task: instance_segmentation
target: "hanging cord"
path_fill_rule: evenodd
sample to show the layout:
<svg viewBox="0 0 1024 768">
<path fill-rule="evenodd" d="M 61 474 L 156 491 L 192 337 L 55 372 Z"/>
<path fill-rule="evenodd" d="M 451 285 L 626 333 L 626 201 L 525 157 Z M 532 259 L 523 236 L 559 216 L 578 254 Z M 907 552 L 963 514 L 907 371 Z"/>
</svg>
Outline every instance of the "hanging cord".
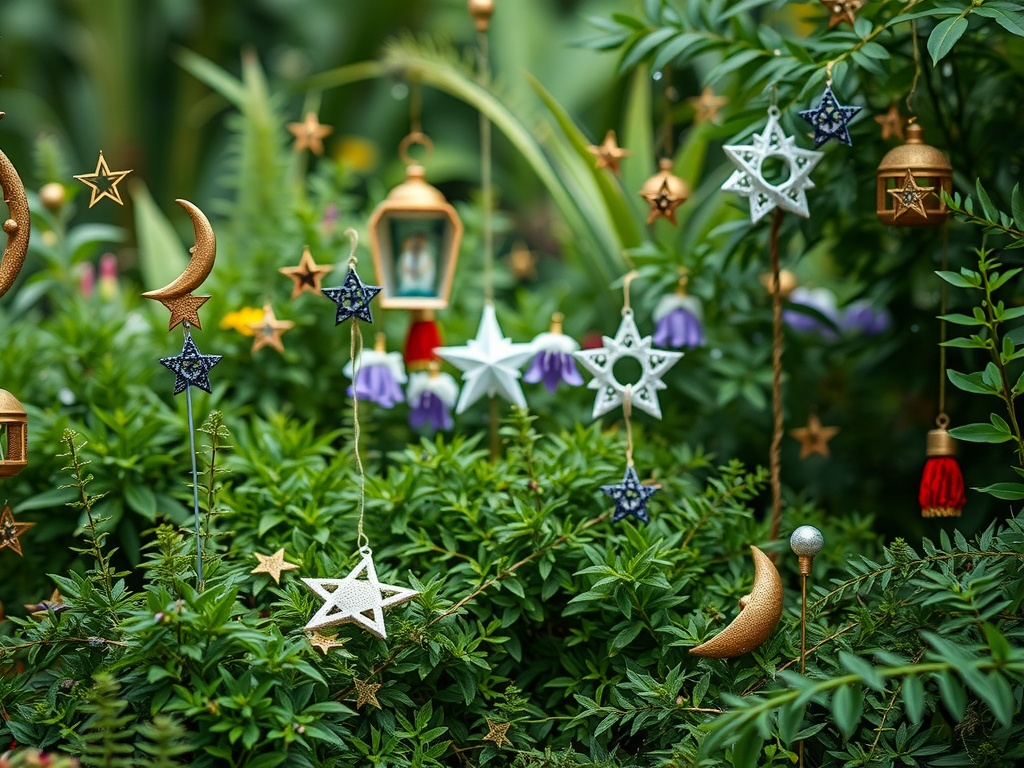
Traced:
<svg viewBox="0 0 1024 768">
<path fill-rule="evenodd" d="M 639 276 L 638 270 L 633 269 L 623 277 L 623 304 L 622 315 L 625 316 L 632 313 L 630 302 L 630 287 L 633 280 Z"/>
<path fill-rule="evenodd" d="M 777 539 L 781 523 L 782 509 L 781 464 L 781 454 L 784 429 L 782 395 L 782 358 L 783 350 L 782 297 L 780 275 L 779 243 L 778 238 L 784 212 L 777 207 L 773 220 L 769 237 L 772 297 L 772 400 L 773 428 L 769 459 L 772 508 L 769 536 L 770 541 Z"/>
<path fill-rule="evenodd" d="M 481 149 L 481 164 L 482 232 L 484 259 L 484 296 L 487 303 L 493 303 L 494 297 L 493 280 L 494 238 L 492 214 L 493 202 L 492 161 L 492 127 L 490 121 L 482 110 L 479 114 Z M 485 90 L 489 89 L 490 74 L 489 61 L 489 38 L 486 30 L 477 30 L 478 70 L 478 82 Z"/>
<path fill-rule="evenodd" d="M 369 541 L 364 532 L 366 478 L 359 449 L 360 439 L 359 404 L 357 384 L 363 343 L 363 338 L 359 320 L 353 316 L 351 329 L 350 358 L 353 366 L 352 379 L 353 421 L 353 434 L 354 456 L 359 477 L 359 514 L 357 528 L 357 546 L 361 552 L 368 549 Z M 343 234 L 350 239 L 351 246 L 347 264 L 349 269 L 355 271 L 358 261 L 356 250 L 358 243 L 358 232 L 353 228 L 347 228 Z"/>
<path fill-rule="evenodd" d="M 664 111 L 659 144 L 664 157 L 669 158 L 673 157 L 673 120 L 672 109 L 678 95 L 671 81 L 672 77 L 672 69 L 670 64 L 662 69 L 662 77 L 665 82 L 664 95 Z"/>
<path fill-rule="evenodd" d="M 936 425 L 944 430 L 949 425 L 949 418 L 946 412 L 946 357 L 947 323 L 944 318 L 947 313 L 947 284 L 944 279 L 941 286 L 940 303 L 940 327 L 939 362 L 939 412 L 936 418 Z M 943 223 L 942 232 L 942 271 L 948 271 L 948 225 Z"/>
<path fill-rule="evenodd" d="M 409 84 L 409 109 L 410 113 L 409 117 L 410 133 L 422 133 L 421 114 L 422 116 L 422 91 L 421 84 L 417 82 L 413 82 Z"/>
<path fill-rule="evenodd" d="M 915 110 L 911 102 L 915 95 L 917 87 L 922 71 L 917 31 L 917 22 L 915 18 L 911 22 L 911 28 L 912 46 L 914 66 L 914 75 L 911 86 L 905 103 L 911 115 L 915 115 Z"/>
<path fill-rule="evenodd" d="M 626 457 L 627 467 L 634 467 L 633 450 L 634 446 L 631 420 L 632 410 L 632 384 L 627 384 L 624 389 L 622 407 L 624 420 L 626 431 Z"/>
</svg>

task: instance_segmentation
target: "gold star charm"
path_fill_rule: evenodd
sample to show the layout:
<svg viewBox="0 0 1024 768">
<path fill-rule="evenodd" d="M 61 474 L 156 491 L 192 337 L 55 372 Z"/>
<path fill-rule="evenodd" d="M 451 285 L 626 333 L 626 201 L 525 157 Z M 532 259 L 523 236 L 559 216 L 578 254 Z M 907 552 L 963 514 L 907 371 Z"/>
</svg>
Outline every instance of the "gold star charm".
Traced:
<svg viewBox="0 0 1024 768">
<path fill-rule="evenodd" d="M 721 108 L 728 103 L 728 99 L 715 95 L 710 87 L 704 87 L 700 96 L 688 98 L 688 103 L 694 107 L 695 112 L 694 119 L 694 123 L 717 122 Z"/>
<path fill-rule="evenodd" d="M 905 139 L 904 127 L 908 121 L 900 113 L 894 101 L 886 113 L 882 115 L 877 115 L 872 119 L 881 126 L 883 141 L 896 136 L 901 141 Z"/>
<path fill-rule="evenodd" d="M 272 555 L 265 555 L 258 553 L 253 553 L 256 558 L 260 561 L 258 566 L 250 572 L 251 574 L 268 573 L 274 580 L 279 585 L 282 572 L 299 568 L 300 566 L 284 561 L 284 549 L 282 548 Z"/>
<path fill-rule="evenodd" d="M 278 321 L 270 303 L 264 305 L 262 320 L 257 323 L 250 324 L 249 328 L 255 332 L 252 353 L 256 353 L 260 349 L 269 345 L 283 355 L 284 349 L 282 337 L 283 333 L 295 326 L 293 321 Z"/>
<path fill-rule="evenodd" d="M 202 326 L 198 314 L 199 309 L 211 296 L 198 296 L 188 293 L 178 297 L 157 298 L 170 312 L 168 331 L 172 329 L 182 322 L 201 330 Z"/>
<path fill-rule="evenodd" d="M 674 211 L 687 199 L 676 196 L 672 193 L 667 179 L 662 182 L 657 194 L 643 193 L 642 197 L 647 201 L 651 208 L 646 223 L 650 224 L 660 217 L 666 218 L 673 226 L 678 226 Z"/>
<path fill-rule="evenodd" d="M 904 186 L 887 191 L 894 199 L 894 209 L 893 220 L 898 219 L 905 211 L 912 210 L 927 219 L 927 212 L 924 206 L 924 201 L 928 194 L 934 193 L 935 186 L 923 187 L 919 186 L 910 169 L 908 169 L 904 178 Z"/>
<path fill-rule="evenodd" d="M 294 299 L 304 292 L 309 292 L 319 295 L 323 289 L 321 284 L 323 277 L 333 271 L 333 266 L 326 265 L 322 266 L 316 264 L 311 254 L 309 247 L 305 245 L 299 264 L 294 267 L 283 267 L 278 270 L 281 274 L 285 275 L 295 281 L 290 299 Z"/>
<path fill-rule="evenodd" d="M 321 651 L 325 657 L 332 648 L 343 647 L 345 640 L 340 641 L 336 639 L 336 636 L 327 636 L 317 631 L 313 631 L 305 634 L 311 646 Z"/>
<path fill-rule="evenodd" d="M 357 709 L 361 708 L 364 704 L 369 704 L 379 709 L 381 708 L 375 693 L 382 687 L 380 683 L 372 683 L 353 678 L 353 682 L 357 695 Z"/>
<path fill-rule="evenodd" d="M 75 175 L 74 178 L 86 184 L 91 190 L 89 208 L 93 207 L 97 202 L 105 197 L 110 199 L 119 205 L 124 205 L 117 186 L 132 170 L 111 172 L 101 150 L 95 171 L 90 174 Z"/>
<path fill-rule="evenodd" d="M 323 139 L 330 135 L 334 130 L 332 126 L 320 124 L 316 114 L 311 111 L 306 114 L 303 123 L 288 123 L 287 129 L 295 138 L 293 149 L 297 152 L 307 149 L 319 156 L 323 155 L 324 151 Z"/>
<path fill-rule="evenodd" d="M 596 158 L 597 168 L 607 168 L 611 170 L 616 174 L 619 174 L 620 170 L 619 164 L 621 159 L 629 155 L 629 151 L 620 148 L 617 144 L 615 131 L 609 129 L 603 141 L 600 145 L 592 145 L 587 148 Z"/>
<path fill-rule="evenodd" d="M 486 720 L 488 725 L 489 731 L 487 735 L 483 737 L 483 740 L 493 741 L 497 747 L 501 747 L 505 743 L 512 745 L 511 740 L 507 738 L 507 733 L 512 723 L 497 723 L 488 718 Z"/>
<path fill-rule="evenodd" d="M 509 266 L 515 278 L 520 281 L 529 280 L 536 280 L 538 276 L 536 267 L 537 263 L 537 258 L 535 254 L 529 250 L 522 241 L 517 241 L 509 255 Z"/>
<path fill-rule="evenodd" d="M 801 443 L 800 459 L 805 459 L 815 452 L 827 458 L 830 454 L 827 442 L 840 431 L 838 427 L 823 427 L 817 415 L 810 415 L 807 426 L 790 430 L 790 435 Z"/>
<path fill-rule="evenodd" d="M 11 549 L 20 556 L 23 556 L 19 535 L 36 524 L 34 523 L 19 523 L 15 522 L 12 511 L 9 506 L 5 504 L 0 515 L 0 550 L 7 548 Z"/>
<path fill-rule="evenodd" d="M 829 29 L 832 29 L 845 20 L 852 25 L 856 22 L 856 12 L 863 8 L 864 0 L 819 0 L 820 4 L 826 8 L 831 12 L 831 16 L 829 20 Z"/>
</svg>

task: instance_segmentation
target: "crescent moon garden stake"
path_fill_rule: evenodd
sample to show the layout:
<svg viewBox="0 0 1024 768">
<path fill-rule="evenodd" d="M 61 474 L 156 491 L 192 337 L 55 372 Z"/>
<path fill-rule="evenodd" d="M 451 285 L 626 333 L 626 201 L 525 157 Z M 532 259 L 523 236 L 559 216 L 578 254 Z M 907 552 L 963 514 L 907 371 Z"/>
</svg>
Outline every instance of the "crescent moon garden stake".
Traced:
<svg viewBox="0 0 1024 768">
<path fill-rule="evenodd" d="M 178 199 L 177 203 L 185 208 L 193 222 L 195 233 L 195 245 L 190 249 L 191 259 L 182 274 L 164 288 L 143 293 L 143 297 L 159 301 L 171 312 L 170 330 L 180 323 L 183 328 L 183 345 L 181 353 L 173 357 L 161 358 L 159 363 L 175 373 L 173 395 L 185 393 L 192 468 L 193 501 L 196 544 L 196 569 L 198 588 L 203 589 L 202 544 L 198 490 L 198 474 L 192 396 L 192 386 L 211 393 L 209 372 L 221 359 L 221 355 L 205 355 L 200 352 L 190 332 L 192 326 L 201 329 L 197 310 L 210 296 L 194 296 L 192 292 L 198 288 L 212 271 L 216 253 L 216 238 L 208 219 L 198 207 L 186 200 Z"/>
<path fill-rule="evenodd" d="M 22 268 L 27 253 L 30 234 L 30 212 L 22 180 L 7 155 L 0 151 L 0 187 L 9 209 L 9 216 L 2 225 L 7 240 L 0 263 L 0 298 L 10 289 Z M 0 388 L 0 426 L 5 428 L 5 442 L 0 447 L 0 477 L 14 476 L 27 466 L 27 415 L 24 408 L 14 395 Z M 22 554 L 20 535 L 35 523 L 17 523 L 5 499 L 0 510 L 0 550 L 9 549 L 18 554 Z M 0 112 L 0 120 L 5 113 Z"/>
<path fill-rule="evenodd" d="M 336 579 L 303 578 L 304 583 L 324 602 L 306 625 L 304 630 L 316 633 L 325 628 L 353 622 L 381 639 L 387 638 L 383 609 L 412 600 L 419 592 L 408 588 L 382 583 L 378 578 L 368 538 L 364 532 L 365 494 L 365 474 L 359 449 L 360 434 L 358 389 L 352 387 L 353 416 L 353 451 L 359 478 L 359 501 L 357 535 L 359 562 L 344 578 Z M 352 379 L 356 381 L 362 349 L 362 332 L 358 321 L 373 322 L 369 304 L 381 289 L 363 284 L 356 271 L 358 235 L 354 229 L 348 229 L 345 234 L 350 238 L 351 244 L 347 276 L 342 286 L 322 290 L 337 306 L 336 325 L 351 318 L 350 360 L 353 368 Z M 370 682 L 361 680 L 356 686 Z"/>
</svg>

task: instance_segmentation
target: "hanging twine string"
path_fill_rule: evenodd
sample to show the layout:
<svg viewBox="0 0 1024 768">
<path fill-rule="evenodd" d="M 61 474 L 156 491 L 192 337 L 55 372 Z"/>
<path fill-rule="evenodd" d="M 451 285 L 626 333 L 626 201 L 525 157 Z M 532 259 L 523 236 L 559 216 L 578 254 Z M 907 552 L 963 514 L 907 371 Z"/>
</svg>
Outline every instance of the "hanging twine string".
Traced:
<svg viewBox="0 0 1024 768">
<path fill-rule="evenodd" d="M 947 339 L 947 323 L 943 318 L 940 322 L 939 369 L 939 412 L 936 418 L 936 425 L 944 429 L 949 425 L 949 419 L 946 413 L 946 350 L 945 343 Z M 942 228 L 942 271 L 948 271 L 948 225 L 944 224 Z M 940 317 L 944 318 L 947 312 L 947 284 L 944 279 L 941 286 L 940 303 Z"/>
<path fill-rule="evenodd" d="M 640 275 L 635 268 L 625 275 L 623 279 L 623 295 L 624 293 L 622 314 L 623 316 L 632 313 L 630 302 L 630 286 L 632 281 Z"/>
<path fill-rule="evenodd" d="M 776 208 L 769 237 L 771 272 L 772 304 L 772 398 L 773 428 L 769 459 L 770 467 L 770 480 L 772 499 L 772 510 L 769 535 L 769 540 L 773 541 L 778 538 L 782 513 L 781 462 L 782 441 L 784 433 L 782 394 L 782 358 L 783 350 L 782 297 L 780 275 L 779 243 L 778 238 L 783 216 L 783 210 Z"/>
<path fill-rule="evenodd" d="M 422 94 L 421 85 L 417 82 L 413 82 L 409 84 L 410 133 L 422 133 L 421 119 L 422 109 Z"/>
<path fill-rule="evenodd" d="M 360 441 L 359 403 L 357 385 L 363 341 L 362 331 L 358 319 L 353 316 L 352 321 L 350 343 L 350 358 L 353 366 L 352 383 L 354 456 L 359 477 L 359 513 L 357 527 L 357 545 L 361 552 L 369 547 L 369 541 L 364 532 L 366 478 L 359 449 Z M 350 239 L 350 252 L 347 265 L 350 270 L 355 270 L 358 262 L 356 251 L 358 243 L 358 232 L 353 228 L 347 228 L 343 234 Z"/>
<path fill-rule="evenodd" d="M 631 420 L 632 408 L 632 384 L 627 384 L 624 389 L 622 406 L 625 426 L 626 430 L 626 457 L 627 467 L 634 467 L 633 450 L 634 446 Z"/>
<path fill-rule="evenodd" d="M 916 113 L 911 102 L 915 95 L 918 83 L 922 72 L 917 31 L 917 19 L 911 20 L 911 32 L 914 67 L 914 75 L 911 86 L 906 99 L 906 105 L 912 116 Z"/>
<path fill-rule="evenodd" d="M 481 165 L 482 233 L 484 257 L 484 294 L 486 302 L 493 303 L 494 297 L 493 280 L 494 238 L 492 214 L 493 200 L 492 165 L 492 126 L 484 111 L 479 112 L 481 146 Z M 490 75 L 489 62 L 489 38 L 486 30 L 479 30 L 477 34 L 478 68 L 478 82 L 485 89 L 489 88 Z"/>
<path fill-rule="evenodd" d="M 833 80 L 832 72 L 835 62 L 836 61 L 832 60 L 826 63 L 826 86 L 831 87 Z"/>
</svg>

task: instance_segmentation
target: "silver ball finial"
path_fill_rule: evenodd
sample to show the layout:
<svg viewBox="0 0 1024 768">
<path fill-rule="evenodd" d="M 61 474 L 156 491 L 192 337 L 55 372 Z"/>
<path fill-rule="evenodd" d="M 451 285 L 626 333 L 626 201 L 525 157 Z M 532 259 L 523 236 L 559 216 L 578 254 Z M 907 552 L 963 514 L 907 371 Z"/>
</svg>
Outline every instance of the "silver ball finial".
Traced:
<svg viewBox="0 0 1024 768">
<path fill-rule="evenodd" d="M 815 526 L 805 525 L 797 528 L 792 534 L 790 540 L 790 545 L 792 550 L 797 556 L 812 558 L 819 554 L 824 545 L 824 538 L 821 532 Z"/>
</svg>

